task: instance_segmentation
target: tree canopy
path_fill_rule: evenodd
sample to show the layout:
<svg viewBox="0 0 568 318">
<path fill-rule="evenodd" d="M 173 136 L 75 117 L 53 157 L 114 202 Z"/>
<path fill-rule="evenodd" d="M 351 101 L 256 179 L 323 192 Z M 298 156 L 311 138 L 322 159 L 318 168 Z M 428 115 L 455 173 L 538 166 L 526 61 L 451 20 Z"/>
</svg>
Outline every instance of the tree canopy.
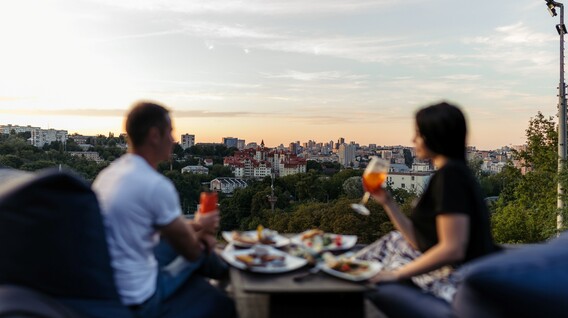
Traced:
<svg viewBox="0 0 568 318">
<path fill-rule="evenodd" d="M 520 171 L 516 171 L 511 167 L 507 167 L 499 177 L 503 187 L 499 199 L 496 203 L 492 219 L 494 236 L 497 241 L 503 243 L 525 243 L 540 242 L 552 236 L 556 231 L 556 220 L 557 210 L 556 206 L 558 177 L 557 132 L 555 123 L 552 117 L 547 118 L 540 112 L 530 120 L 526 133 L 527 141 L 526 149 L 517 152 L 515 156 L 529 170 L 525 175 L 521 175 Z"/>
</svg>

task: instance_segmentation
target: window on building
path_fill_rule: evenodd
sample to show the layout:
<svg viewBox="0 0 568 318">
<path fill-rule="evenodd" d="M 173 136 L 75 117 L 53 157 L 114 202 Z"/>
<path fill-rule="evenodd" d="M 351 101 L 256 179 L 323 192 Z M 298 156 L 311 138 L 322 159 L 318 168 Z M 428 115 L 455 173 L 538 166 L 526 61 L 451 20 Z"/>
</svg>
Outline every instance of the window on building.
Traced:
<svg viewBox="0 0 568 318">
<path fill-rule="evenodd" d="M 411 180 L 414 181 L 415 180 L 415 176 L 411 176 Z"/>
<path fill-rule="evenodd" d="M 414 189 L 415 189 L 415 184 L 411 184 L 411 188 Z"/>
<path fill-rule="evenodd" d="M 405 184 L 403 182 L 401 185 L 402 188 L 405 188 Z"/>
</svg>

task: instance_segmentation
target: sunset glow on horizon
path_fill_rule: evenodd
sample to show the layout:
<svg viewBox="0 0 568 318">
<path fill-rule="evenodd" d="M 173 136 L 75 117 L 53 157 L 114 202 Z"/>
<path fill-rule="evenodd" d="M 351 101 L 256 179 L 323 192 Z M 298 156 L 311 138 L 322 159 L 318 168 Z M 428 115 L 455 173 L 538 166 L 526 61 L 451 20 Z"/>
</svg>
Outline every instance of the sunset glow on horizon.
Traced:
<svg viewBox="0 0 568 318">
<path fill-rule="evenodd" d="M 510 2 L 484 0 L 461 3 L 447 0 L 371 1 L 313 0 L 249 0 L 236 2 L 227 0 L 126 0 L 21 0 L 0 3 L 0 124 L 27 125 L 66 130 L 88 135 L 123 132 L 123 117 L 133 102 L 143 99 L 156 101 L 171 109 L 177 139 L 184 133 L 194 134 L 197 142 L 221 142 L 222 137 L 233 137 L 274 147 L 296 141 L 330 142 L 342 137 L 363 145 L 412 145 L 414 111 L 421 107 L 444 100 L 460 104 L 469 121 L 469 143 L 482 150 L 524 143 L 529 120 L 540 111 L 546 116 L 556 116 L 558 73 L 558 36 L 554 27 L 559 21 L 549 16 L 542 1 L 522 0 Z"/>
</svg>

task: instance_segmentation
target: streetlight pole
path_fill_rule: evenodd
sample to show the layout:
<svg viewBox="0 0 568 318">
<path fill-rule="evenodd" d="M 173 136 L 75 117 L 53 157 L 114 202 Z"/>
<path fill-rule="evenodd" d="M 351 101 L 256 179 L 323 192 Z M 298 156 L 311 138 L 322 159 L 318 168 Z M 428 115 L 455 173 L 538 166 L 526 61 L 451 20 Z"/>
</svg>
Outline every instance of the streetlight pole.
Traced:
<svg viewBox="0 0 568 318">
<path fill-rule="evenodd" d="M 564 22 L 564 11 L 563 4 L 552 0 L 545 0 L 546 4 L 551 15 L 553 17 L 557 15 L 555 8 L 560 8 L 560 24 L 555 25 L 560 38 L 560 71 L 558 93 L 559 100 L 558 105 L 558 118 L 559 122 L 558 131 L 558 171 L 559 175 L 562 170 L 566 160 L 567 151 L 566 144 L 567 139 L 566 126 L 567 115 L 566 102 L 566 87 L 564 77 L 564 35 L 567 31 Z M 559 177 L 557 188 L 558 195 L 557 202 L 557 230 L 560 230 L 563 226 L 563 217 L 562 213 L 564 209 L 564 205 L 563 198 L 564 190 L 561 185 L 560 179 Z"/>
</svg>

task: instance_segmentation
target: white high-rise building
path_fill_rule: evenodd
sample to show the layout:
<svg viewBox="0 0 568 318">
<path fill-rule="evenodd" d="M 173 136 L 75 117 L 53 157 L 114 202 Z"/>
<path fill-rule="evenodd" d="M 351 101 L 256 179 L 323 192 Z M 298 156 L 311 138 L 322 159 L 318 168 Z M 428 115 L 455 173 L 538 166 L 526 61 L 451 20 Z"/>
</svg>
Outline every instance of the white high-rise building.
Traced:
<svg viewBox="0 0 568 318">
<path fill-rule="evenodd" d="M 245 149 L 245 140 L 243 139 L 238 139 L 237 146 L 238 149 L 241 150 Z"/>
<path fill-rule="evenodd" d="M 339 145 L 338 153 L 339 157 L 339 162 L 342 166 L 346 167 L 350 167 L 351 165 L 355 160 L 355 158 L 356 146 L 352 144 L 348 144 L 342 143 L 344 144 Z"/>
<path fill-rule="evenodd" d="M 181 146 L 184 150 L 185 149 L 189 148 L 195 145 L 195 135 L 188 134 L 184 134 L 182 135 L 181 136 Z"/>
<path fill-rule="evenodd" d="M 56 141 L 58 141 L 62 143 L 66 143 L 68 136 L 68 130 L 42 129 L 35 129 L 31 131 L 31 144 L 38 148 Z"/>
<path fill-rule="evenodd" d="M 8 124 L 9 125 L 0 125 L 0 131 L 4 134 L 9 134 L 13 131 L 16 133 L 30 132 L 34 130 L 38 130 L 42 128 L 38 127 L 33 127 L 29 125 L 25 126 L 21 126 Z"/>
<path fill-rule="evenodd" d="M 27 140 L 36 147 L 42 147 L 46 144 L 49 144 L 56 141 L 66 143 L 68 136 L 68 130 L 42 129 L 39 127 L 26 126 L 8 125 L 0 125 L 0 132 L 4 134 L 9 134 L 13 131 L 17 133 L 27 132 L 31 132 L 31 138 Z"/>
</svg>

